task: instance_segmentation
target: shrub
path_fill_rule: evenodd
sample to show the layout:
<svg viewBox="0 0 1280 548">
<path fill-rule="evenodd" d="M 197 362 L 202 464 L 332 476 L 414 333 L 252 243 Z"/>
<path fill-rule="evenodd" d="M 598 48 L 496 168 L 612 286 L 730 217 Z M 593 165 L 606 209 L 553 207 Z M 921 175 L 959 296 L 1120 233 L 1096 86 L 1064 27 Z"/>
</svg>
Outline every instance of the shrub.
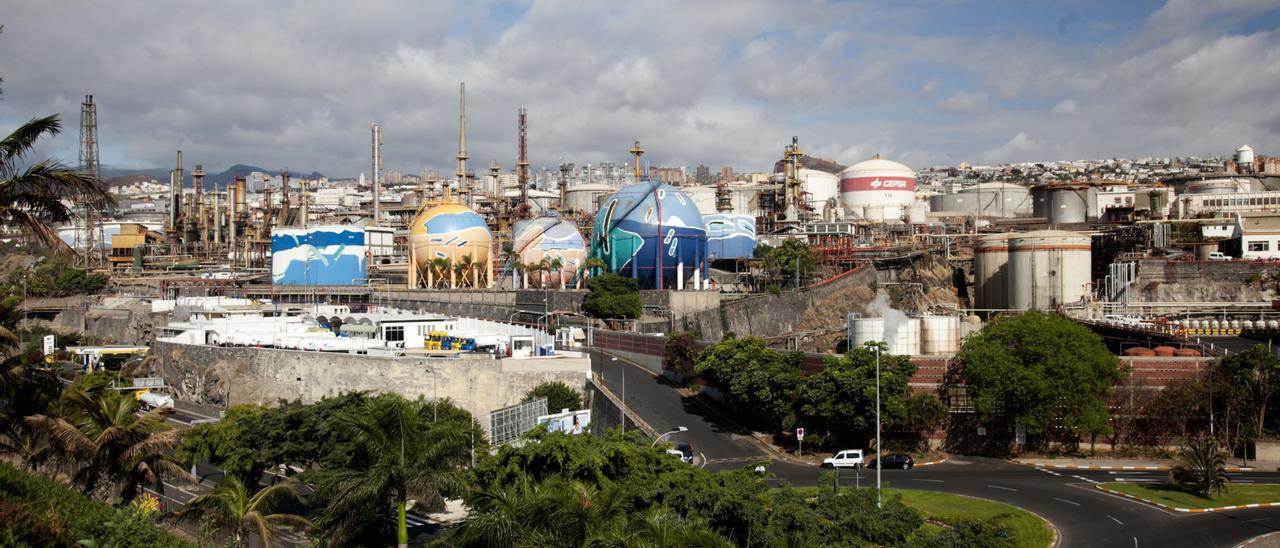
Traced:
<svg viewBox="0 0 1280 548">
<path fill-rule="evenodd" d="M 559 413 L 562 409 L 577 410 L 582 409 L 582 399 L 580 393 L 564 383 L 556 381 L 547 381 L 530 390 L 521 403 L 529 402 L 543 397 L 547 398 L 547 408 L 549 413 Z"/>
</svg>

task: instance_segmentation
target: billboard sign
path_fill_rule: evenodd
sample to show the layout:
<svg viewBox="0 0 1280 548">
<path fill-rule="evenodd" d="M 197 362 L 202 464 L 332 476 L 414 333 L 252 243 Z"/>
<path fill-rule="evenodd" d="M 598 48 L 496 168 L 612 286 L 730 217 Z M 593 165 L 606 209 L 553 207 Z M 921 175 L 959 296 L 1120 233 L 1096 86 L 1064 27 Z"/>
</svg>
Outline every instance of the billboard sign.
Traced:
<svg viewBox="0 0 1280 548">
<path fill-rule="evenodd" d="M 854 177 L 842 179 L 840 183 L 841 192 L 862 191 L 913 191 L 917 188 L 915 178 L 892 176 L 875 176 L 873 177 Z"/>
<path fill-rule="evenodd" d="M 548 431 L 553 432 L 564 432 L 573 435 L 578 435 L 582 434 L 590 423 L 591 415 L 590 410 L 580 410 L 576 411 L 569 411 L 553 414 L 541 416 L 537 417 L 537 424 L 547 426 Z"/>
</svg>

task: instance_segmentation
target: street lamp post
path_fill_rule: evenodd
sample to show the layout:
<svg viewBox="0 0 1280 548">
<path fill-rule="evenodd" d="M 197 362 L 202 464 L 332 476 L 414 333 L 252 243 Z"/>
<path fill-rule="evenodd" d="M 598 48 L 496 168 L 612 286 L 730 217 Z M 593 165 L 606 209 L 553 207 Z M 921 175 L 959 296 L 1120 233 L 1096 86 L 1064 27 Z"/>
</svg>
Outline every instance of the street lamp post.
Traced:
<svg viewBox="0 0 1280 548">
<path fill-rule="evenodd" d="M 658 443 L 668 436 L 674 434 L 688 431 L 687 427 L 683 426 L 677 426 L 669 431 L 664 433 L 656 438 L 650 447 L 656 447 L 657 443 Z"/>
<path fill-rule="evenodd" d="M 878 510 L 882 508 L 881 493 L 881 473 L 882 465 L 878 462 L 882 455 L 880 435 L 881 427 L 880 383 L 880 359 L 881 349 L 877 344 L 876 349 L 875 363 L 876 385 L 876 440 L 877 462 L 876 484 L 877 506 Z"/>
<path fill-rule="evenodd" d="M 621 424 L 622 432 L 625 433 L 626 411 L 626 392 L 625 371 L 619 363 L 619 370 L 621 374 L 621 395 L 622 403 L 620 411 L 621 417 Z M 619 358 L 610 356 L 610 362 L 617 362 Z"/>
</svg>

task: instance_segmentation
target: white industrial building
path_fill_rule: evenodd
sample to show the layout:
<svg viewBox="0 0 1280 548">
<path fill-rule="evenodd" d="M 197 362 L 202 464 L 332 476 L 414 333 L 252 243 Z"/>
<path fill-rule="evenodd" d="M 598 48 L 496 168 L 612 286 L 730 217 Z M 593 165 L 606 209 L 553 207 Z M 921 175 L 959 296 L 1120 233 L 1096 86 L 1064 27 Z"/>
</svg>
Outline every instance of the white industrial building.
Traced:
<svg viewBox="0 0 1280 548">
<path fill-rule="evenodd" d="M 1280 259 L 1280 214 L 1271 214 L 1237 215 L 1234 236 L 1220 245 L 1227 254 L 1244 259 L 1254 260 L 1261 259 Z"/>
</svg>

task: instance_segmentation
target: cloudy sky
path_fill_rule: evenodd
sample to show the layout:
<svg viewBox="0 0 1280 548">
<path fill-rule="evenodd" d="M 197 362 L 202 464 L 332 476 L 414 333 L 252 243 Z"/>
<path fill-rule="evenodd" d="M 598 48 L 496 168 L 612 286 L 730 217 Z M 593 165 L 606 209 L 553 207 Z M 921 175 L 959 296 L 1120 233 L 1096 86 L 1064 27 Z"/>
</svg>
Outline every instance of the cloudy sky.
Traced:
<svg viewBox="0 0 1280 548">
<path fill-rule="evenodd" d="M 69 129 L 45 151 L 75 163 L 79 104 L 85 93 L 97 97 L 103 163 L 117 167 L 168 167 L 177 148 L 212 172 L 239 163 L 350 176 L 369 169 L 369 122 L 384 126 L 386 168 L 413 172 L 430 167 L 451 172 L 456 146 L 458 82 L 467 83 L 469 143 L 473 166 L 483 168 L 495 159 L 509 170 L 516 158 L 516 108 L 529 108 L 531 161 L 535 167 L 573 162 L 625 161 L 632 140 L 640 139 L 652 165 L 731 165 L 742 171 L 768 169 L 793 134 L 809 153 L 848 163 L 879 153 L 915 166 L 1089 158 L 1225 154 L 1247 142 L 1264 154 L 1280 154 L 1280 7 L 1276 0 L 1064 1 L 702 2 L 426 1 L 11 1 L 0 13 L 1 132 L 37 115 L 60 112 Z"/>
</svg>

